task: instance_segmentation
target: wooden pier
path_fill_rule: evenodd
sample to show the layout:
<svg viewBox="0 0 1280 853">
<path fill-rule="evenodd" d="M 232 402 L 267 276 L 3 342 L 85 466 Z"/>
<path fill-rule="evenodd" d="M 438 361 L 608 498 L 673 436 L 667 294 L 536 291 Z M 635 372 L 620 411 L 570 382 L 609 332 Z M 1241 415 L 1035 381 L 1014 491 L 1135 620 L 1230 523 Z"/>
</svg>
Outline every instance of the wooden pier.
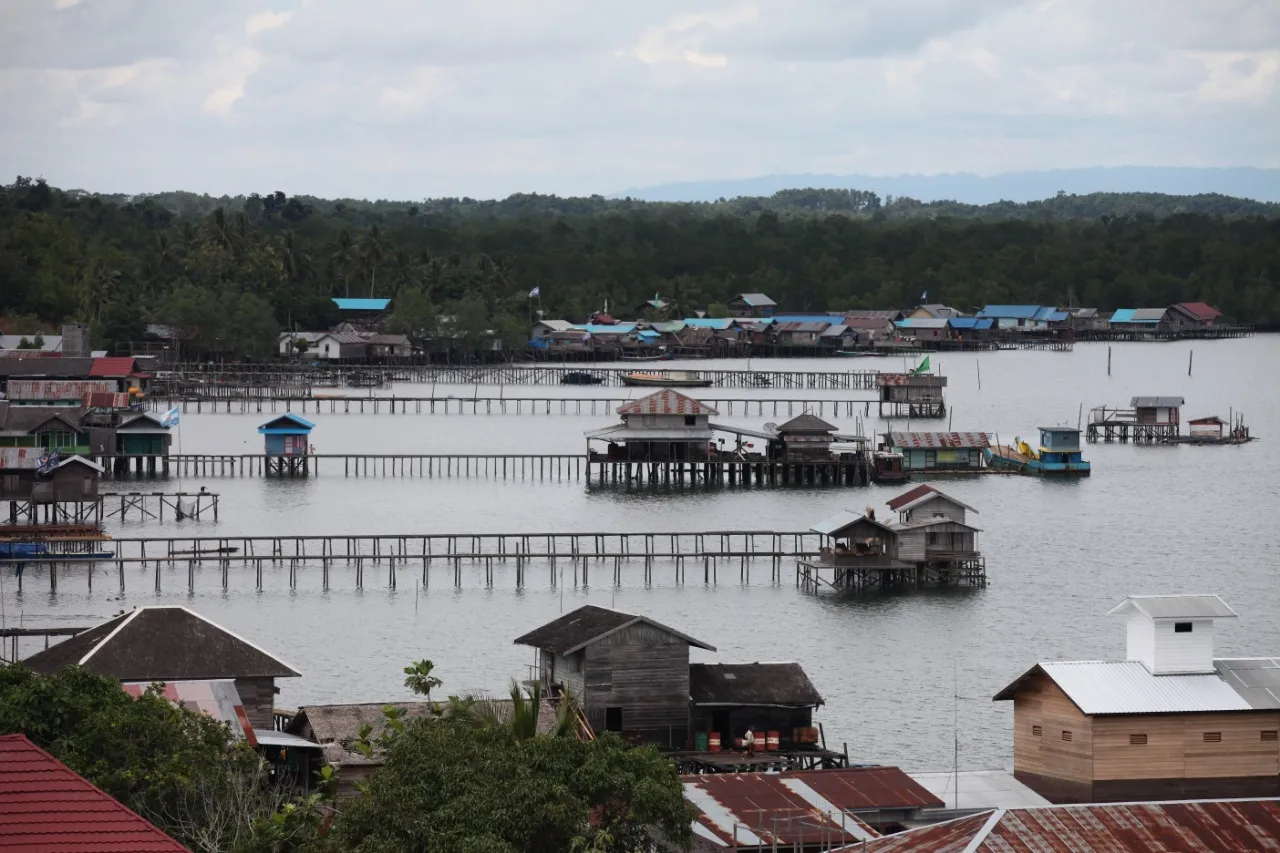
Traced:
<svg viewBox="0 0 1280 853">
<path fill-rule="evenodd" d="M 202 478 L 254 476 L 308 477 L 313 476 L 454 478 L 508 480 L 577 481 L 599 484 L 624 484 L 807 485 L 862 486 L 870 481 L 870 466 L 865 455 L 839 460 L 798 462 L 743 456 L 725 452 L 706 462 L 642 462 L 611 458 L 604 454 L 314 454 L 285 457 L 262 454 L 172 454 L 165 458 L 164 470 L 182 476 Z"/>
<path fill-rule="evenodd" d="M 317 367 L 283 364 L 247 365 L 189 365 L 155 376 L 150 395 L 180 399 L 184 391 L 208 397 L 235 398 L 242 396 L 310 396 L 312 387 L 322 385 L 347 386 L 353 375 L 365 376 L 374 371 L 387 381 L 448 385 L 563 385 L 567 374 L 589 373 L 601 378 L 603 386 L 621 387 L 623 376 L 635 372 L 665 374 L 674 369 L 647 362 L 618 367 L 616 362 L 606 368 L 595 364 L 458 366 L 420 365 L 337 365 Z M 711 369 L 697 371 L 715 386 L 730 388 L 769 388 L 820 390 L 876 390 L 876 370 L 815 371 L 735 370 Z"/>
<path fill-rule="evenodd" d="M 613 586 L 622 585 L 624 566 L 639 562 L 644 584 L 652 584 L 660 563 L 670 571 L 675 584 L 686 584 L 691 567 L 707 586 L 718 584 L 720 571 L 736 572 L 735 583 L 750 584 L 753 563 L 767 561 L 769 584 L 781 584 L 784 561 L 818 553 L 818 536 L 812 532 L 719 530 L 706 532 L 421 534 L 177 537 L 93 539 L 41 539 L 56 558 L 0 558 L 0 571 L 9 564 L 23 569 L 17 572 L 20 590 L 26 573 L 36 566 L 46 569 L 51 591 L 57 591 L 60 576 L 82 574 L 91 590 L 96 566 L 114 566 L 120 591 L 125 592 L 126 568 L 144 567 L 154 569 L 154 590 L 160 592 L 165 579 L 182 569 L 188 591 L 193 593 L 206 568 L 216 570 L 222 590 L 233 587 L 233 569 L 253 569 L 256 589 L 262 590 L 267 572 L 286 572 L 290 589 L 296 589 L 301 577 L 310 570 L 325 590 L 330 588 L 333 570 L 344 569 L 356 589 L 363 589 L 367 568 L 385 568 L 385 587 L 395 590 L 403 580 L 398 573 L 413 567 L 423 589 L 432 586 L 432 567 L 445 570 L 454 588 L 460 588 L 471 570 L 481 570 L 484 587 L 492 589 L 500 574 L 521 589 L 528 581 L 530 569 L 543 569 L 551 589 L 562 583 L 588 587 L 592 572 L 603 569 Z M 112 551 L 110 557 L 88 554 L 99 549 Z"/>
<path fill-rule="evenodd" d="M 177 406 L 184 413 L 274 413 L 278 411 L 321 414 L 534 415 L 605 416 L 636 397 L 566 397 L 448 396 L 426 397 L 402 396 L 321 396 L 281 397 L 272 396 L 151 398 L 148 403 L 155 411 Z M 694 392 L 699 401 L 715 407 L 722 416 L 788 417 L 807 411 L 820 417 L 869 416 L 870 406 L 876 399 L 773 398 L 769 399 L 704 397 Z"/>
<path fill-rule="evenodd" d="M 21 524 L 101 524 L 103 517 L 103 501 L 100 497 L 69 501 L 48 501 L 36 502 L 29 499 L 9 499 L 0 503 L 8 502 L 8 523 L 12 525 Z"/>
<path fill-rule="evenodd" d="M 28 655 L 23 653 L 20 641 L 26 639 L 43 639 L 43 649 L 48 649 L 50 637 L 71 637 L 89 630 L 89 628 L 77 627 L 49 627 L 45 628 L 0 628 L 0 663 L 16 663 Z"/>
</svg>

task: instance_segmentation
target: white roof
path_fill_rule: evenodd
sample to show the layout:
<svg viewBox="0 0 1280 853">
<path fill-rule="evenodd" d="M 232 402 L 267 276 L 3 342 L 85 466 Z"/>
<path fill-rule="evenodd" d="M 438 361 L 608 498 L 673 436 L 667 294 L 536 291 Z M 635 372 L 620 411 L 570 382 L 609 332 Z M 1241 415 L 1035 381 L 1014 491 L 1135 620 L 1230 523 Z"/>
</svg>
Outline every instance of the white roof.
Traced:
<svg viewBox="0 0 1280 853">
<path fill-rule="evenodd" d="M 38 347 L 33 346 L 37 334 L 33 333 L 24 335 L 20 334 L 14 335 L 0 335 L 0 350 L 18 350 L 22 341 L 26 339 L 28 346 L 27 351 L 38 351 L 47 352 L 62 351 L 62 335 L 42 335 L 42 345 Z"/>
<path fill-rule="evenodd" d="M 1210 595 L 1144 595 L 1130 596 L 1110 610 L 1109 614 L 1115 615 L 1138 611 L 1153 619 L 1235 618 L 1239 615 L 1218 596 Z"/>
<path fill-rule="evenodd" d="M 703 441 L 710 442 L 712 435 L 711 427 L 673 427 L 649 428 L 621 424 L 583 433 L 587 438 L 602 439 L 613 441 L 679 441 L 684 442 Z"/>
<path fill-rule="evenodd" d="M 554 331 L 567 331 L 575 328 L 574 324 L 569 321 L 563 320 L 545 319 L 537 322 L 533 325 L 542 325 Z"/>
<path fill-rule="evenodd" d="M 908 773 L 911 778 L 943 801 L 948 809 L 959 809 L 970 811 L 998 808 L 1014 808 L 1049 806 L 1049 801 L 1016 779 L 1011 772 L 1000 770 L 976 770 L 972 771 L 960 771 L 957 791 L 956 774 L 950 771 L 942 772 Z"/>
<path fill-rule="evenodd" d="M 1086 715 L 1250 711 L 1253 707 L 1217 674 L 1189 675 L 1154 675 L 1139 661 L 1108 662 L 1085 661 L 1042 663 L 1038 665 Z"/>
</svg>

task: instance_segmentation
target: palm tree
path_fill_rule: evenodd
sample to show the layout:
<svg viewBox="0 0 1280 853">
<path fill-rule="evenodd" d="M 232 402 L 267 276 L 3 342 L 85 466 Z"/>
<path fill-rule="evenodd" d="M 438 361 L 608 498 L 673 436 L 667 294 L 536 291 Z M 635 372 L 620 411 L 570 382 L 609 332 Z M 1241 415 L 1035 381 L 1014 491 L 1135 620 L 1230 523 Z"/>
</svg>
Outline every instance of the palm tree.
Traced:
<svg viewBox="0 0 1280 853">
<path fill-rule="evenodd" d="M 515 738 L 522 741 L 542 735 L 539 731 L 539 723 L 543 702 L 541 684 L 535 683 L 527 689 L 513 679 L 509 691 L 510 701 L 468 697 L 465 712 L 458 718 L 472 725 L 484 728 L 508 728 Z M 568 737 L 573 735 L 577 725 L 572 698 L 566 692 L 557 704 L 554 723 L 546 735 L 552 737 Z"/>
<path fill-rule="evenodd" d="M 291 284 L 296 284 L 309 274 L 311 265 L 310 257 L 304 252 L 298 244 L 296 234 L 293 229 L 288 229 L 283 232 L 278 244 L 277 253 L 285 273 L 287 281 Z"/>
<path fill-rule="evenodd" d="M 349 280 L 351 271 L 355 264 L 356 259 L 355 248 L 349 230 L 343 229 L 338 236 L 337 248 L 333 251 L 332 258 L 342 278 L 344 289 L 344 296 L 349 297 Z"/>
<path fill-rule="evenodd" d="M 378 225 L 374 223 L 364 237 L 362 244 L 361 259 L 364 264 L 370 283 L 369 297 L 373 297 L 376 284 L 377 267 L 385 255 L 382 233 Z"/>
</svg>

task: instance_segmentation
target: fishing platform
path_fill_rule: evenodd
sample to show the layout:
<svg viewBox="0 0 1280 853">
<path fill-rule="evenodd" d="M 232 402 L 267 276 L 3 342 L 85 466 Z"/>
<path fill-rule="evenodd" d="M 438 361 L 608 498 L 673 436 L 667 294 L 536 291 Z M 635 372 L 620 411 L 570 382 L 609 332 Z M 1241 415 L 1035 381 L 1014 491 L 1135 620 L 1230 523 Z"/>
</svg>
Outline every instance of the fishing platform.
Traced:
<svg viewBox="0 0 1280 853">
<path fill-rule="evenodd" d="M 920 419 L 929 418 L 942 418 L 947 415 L 943 389 L 947 386 L 947 377 L 914 371 L 907 373 L 879 373 L 876 377 L 878 392 L 878 413 L 881 418 L 903 417 Z M 928 369 L 927 357 L 920 367 Z"/>
<path fill-rule="evenodd" d="M 296 589 L 306 567 L 316 568 L 322 588 L 329 589 L 334 568 L 347 568 L 356 589 L 363 589 L 366 567 L 386 567 L 386 588 L 396 589 L 401 581 L 397 572 L 418 565 L 422 588 L 431 586 L 433 566 L 447 571 L 455 588 L 462 588 L 469 568 L 483 570 L 482 585 L 492 589 L 503 566 L 518 589 L 526 585 L 530 567 L 544 567 L 551 589 L 569 580 L 564 571 L 570 571 L 573 586 L 589 586 L 593 566 L 604 569 L 616 587 L 623 583 L 625 566 L 639 562 L 644 584 L 652 584 L 661 563 L 671 570 L 674 583 L 686 584 L 690 569 L 700 566 L 704 585 L 717 585 L 720 571 L 737 570 L 735 582 L 750 584 L 752 565 L 767 560 L 769 584 L 780 584 L 785 560 L 817 554 L 818 540 L 812 531 L 747 531 L 719 530 L 696 532 L 572 532 L 548 533 L 315 535 L 139 537 L 76 536 L 41 539 L 22 551 L 0 549 L 0 568 L 9 565 L 26 569 L 18 573 L 19 589 L 25 572 L 36 566 L 48 570 L 51 591 L 57 590 L 60 567 L 88 566 L 83 572 L 91 589 L 95 566 L 114 566 L 123 593 L 129 568 L 153 568 L 155 591 L 161 591 L 163 580 L 184 567 L 188 591 L 194 592 L 203 567 L 217 568 L 222 589 L 232 588 L 232 568 L 253 568 L 256 589 L 263 589 L 265 572 L 286 570 L 289 588 Z"/>
<path fill-rule="evenodd" d="M 1180 409 L 1185 403 L 1184 397 L 1176 396 L 1136 396 L 1131 398 L 1130 409 L 1121 409 L 1101 406 L 1091 409 L 1086 438 L 1090 441 L 1150 443 L 1167 443 L 1177 438 L 1180 428 Z"/>
</svg>

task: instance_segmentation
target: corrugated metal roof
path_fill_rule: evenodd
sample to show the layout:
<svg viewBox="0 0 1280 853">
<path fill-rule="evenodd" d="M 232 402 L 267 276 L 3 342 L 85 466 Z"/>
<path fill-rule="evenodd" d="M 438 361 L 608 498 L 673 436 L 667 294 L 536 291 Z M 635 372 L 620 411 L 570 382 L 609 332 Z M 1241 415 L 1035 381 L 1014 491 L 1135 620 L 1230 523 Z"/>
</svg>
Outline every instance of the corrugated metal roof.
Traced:
<svg viewBox="0 0 1280 853">
<path fill-rule="evenodd" d="M 1251 704 L 1217 674 L 1187 675 L 1154 675 L 1139 661 L 1042 662 L 1037 667 L 1051 678 L 1085 715 L 1148 714 L 1240 711 L 1252 710 Z"/>
<path fill-rule="evenodd" d="M 1046 306 L 1040 308 L 1036 313 L 1035 320 L 1046 322 L 1060 322 L 1068 320 L 1071 316 L 1066 312 L 1053 307 Z"/>
<path fill-rule="evenodd" d="M 888 317 L 868 317 L 846 317 L 841 325 L 854 329 L 863 330 L 881 330 L 894 324 Z"/>
<path fill-rule="evenodd" d="M 1034 319 L 1041 306 L 1037 305 L 986 305 L 977 316 L 981 318 L 1006 319 Z"/>
<path fill-rule="evenodd" d="M 948 318 L 907 318 L 894 323 L 898 328 L 911 329 L 943 329 L 948 328 L 950 322 Z"/>
<path fill-rule="evenodd" d="M 391 300 L 388 298 L 333 298 L 332 300 L 340 310 L 369 310 L 378 311 L 385 310 L 388 306 Z"/>
<path fill-rule="evenodd" d="M 625 403 L 616 410 L 619 415 L 646 414 L 679 415 L 717 415 L 718 411 L 710 406 L 670 388 L 666 388 L 642 398 Z"/>
<path fill-rule="evenodd" d="M 136 372 L 136 366 L 133 357 L 105 357 L 93 359 L 89 373 L 90 377 L 127 377 Z"/>
<path fill-rule="evenodd" d="M 1136 609 L 1153 618 L 1234 618 L 1239 615 L 1217 595 L 1141 595 L 1129 596 L 1109 611 L 1112 615 L 1124 614 Z"/>
<path fill-rule="evenodd" d="M 808 785 L 808 778 L 817 774 L 843 771 L 819 771 L 807 773 L 775 774 L 752 773 L 708 774 L 682 777 L 686 798 L 698 811 L 696 823 L 707 830 L 720 847 L 769 847 L 775 842 L 780 845 L 848 843 L 877 838 L 878 834 L 853 814 L 843 811 Z"/>
<path fill-rule="evenodd" d="M 937 498 L 942 498 L 958 505 L 968 511 L 978 513 L 977 509 L 929 485 L 921 485 L 887 502 L 890 509 L 896 512 L 907 511 Z"/>
<path fill-rule="evenodd" d="M 682 321 L 684 325 L 693 328 L 703 328 L 715 330 L 727 330 L 732 327 L 735 321 L 731 318 L 686 318 Z"/>
<path fill-rule="evenodd" d="M 874 766 L 833 769 L 790 774 L 844 811 L 871 811 L 882 809 L 936 808 L 944 805 L 943 801 L 899 768 L 890 766 Z"/>
<path fill-rule="evenodd" d="M 314 428 L 315 424 L 293 413 L 284 413 L 259 426 L 258 430 L 259 434 L 308 434 Z"/>
<path fill-rule="evenodd" d="M 203 713 L 227 725 L 235 737 L 256 746 L 258 740 L 239 696 L 233 679 L 210 679 L 212 680 L 172 681 L 165 682 L 160 695 L 172 703 L 197 713 Z M 135 697 L 141 696 L 152 686 L 153 682 L 135 682 L 121 684 L 125 692 Z"/>
<path fill-rule="evenodd" d="M 626 323 L 606 324 L 585 324 L 577 327 L 595 336 L 606 335 L 623 335 L 632 333 L 637 328 L 637 323 L 633 322 L 624 322 Z"/>
<path fill-rule="evenodd" d="M 827 536 L 836 536 L 847 529 L 861 522 L 878 528 L 890 537 L 896 538 L 897 534 L 895 530 L 886 523 L 873 519 L 862 513 L 844 511 L 839 514 L 823 520 L 813 525 L 809 530 Z"/>
<path fill-rule="evenodd" d="M 776 306 L 776 302 L 763 293 L 744 293 L 738 295 L 734 301 L 739 300 L 753 307 L 769 307 Z"/>
<path fill-rule="evenodd" d="M 1172 307 L 1198 320 L 1205 322 L 1211 321 L 1222 315 L 1221 312 L 1204 302 L 1185 302 L 1176 304 Z"/>
<path fill-rule="evenodd" d="M 891 444 L 895 447 L 904 448 L 985 448 L 990 446 L 990 436 L 984 432 L 889 432 Z"/>
<path fill-rule="evenodd" d="M 42 342 L 40 347 L 34 347 L 36 333 L 28 335 L 0 335 L 0 350 L 18 350 L 23 353 L 50 352 L 62 352 L 62 335 L 41 335 Z M 18 349 L 24 338 L 29 346 L 22 350 Z"/>
<path fill-rule="evenodd" d="M 1242 658 L 1238 659 L 1218 659 L 1213 662 L 1218 675 L 1255 709 L 1280 709 L 1280 660 L 1273 658 Z"/>
<path fill-rule="evenodd" d="M 1000 809 L 894 835 L 843 849 L 868 853 L 1065 853 L 1150 853 L 1154 851 L 1211 851 L 1215 853 L 1256 853 L 1280 850 L 1280 798 L 1243 800 L 1214 800 L 1050 806 L 1032 808 Z"/>
<path fill-rule="evenodd" d="M 553 331 L 567 331 L 574 328 L 574 324 L 567 320 L 545 319 L 533 324 L 535 326 L 542 325 Z"/>
<path fill-rule="evenodd" d="M 1131 398 L 1131 407 L 1136 408 L 1179 408 L 1184 405 L 1185 401 L 1183 397 L 1177 396 L 1136 396 Z"/>
<path fill-rule="evenodd" d="M 839 337 L 850 331 L 850 327 L 845 324 L 834 324 L 827 327 L 824 331 L 820 333 L 820 337 Z"/>
<path fill-rule="evenodd" d="M 0 849 L 28 853 L 61 853 L 70 849 L 82 853 L 186 853 L 186 848 L 21 735 L 0 736 Z"/>
<path fill-rule="evenodd" d="M 691 702 L 697 706 L 815 707 L 823 704 L 823 699 L 799 663 L 790 662 L 750 663 L 689 663 L 689 689 Z"/>
<path fill-rule="evenodd" d="M 950 320 L 952 329 L 968 329 L 987 330 L 991 328 L 994 321 L 990 318 L 964 317 L 955 317 Z"/>
<path fill-rule="evenodd" d="M 1114 311 L 1110 319 L 1112 324 L 1129 323 L 1137 323 L 1156 324 L 1163 319 L 1166 309 L 1152 308 L 1133 309 L 1123 308 Z"/>
<path fill-rule="evenodd" d="M 663 441 L 686 442 L 710 442 L 712 435 L 711 427 L 655 427 L 629 426 L 623 423 L 598 429 L 583 432 L 586 438 L 613 441 Z"/>
</svg>

